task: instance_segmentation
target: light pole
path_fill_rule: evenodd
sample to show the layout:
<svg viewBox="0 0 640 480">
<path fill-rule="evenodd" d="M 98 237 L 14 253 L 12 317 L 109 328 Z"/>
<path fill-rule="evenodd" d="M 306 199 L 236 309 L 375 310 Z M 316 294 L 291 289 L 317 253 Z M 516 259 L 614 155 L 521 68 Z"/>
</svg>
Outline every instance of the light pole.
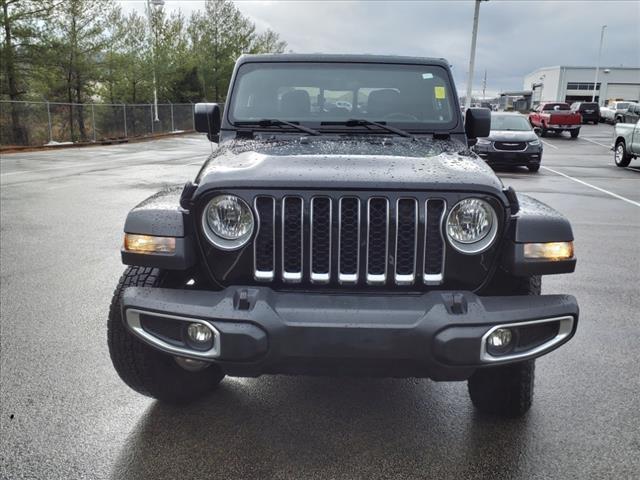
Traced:
<svg viewBox="0 0 640 480">
<path fill-rule="evenodd" d="M 159 122 L 158 110 L 157 86 L 155 56 L 156 40 L 155 21 L 154 21 L 152 8 L 158 7 L 159 8 L 164 5 L 164 0 L 147 0 L 146 7 L 147 5 L 147 13 L 150 25 L 151 33 L 151 51 L 152 59 L 153 81 L 154 109 L 154 122 Z"/>
<path fill-rule="evenodd" d="M 592 98 L 592 102 L 595 102 L 596 91 L 598 79 L 600 63 L 604 37 L 605 30 L 607 27 L 607 25 L 603 25 L 601 29 L 601 35 L 599 48 L 598 59 L 596 69 L 594 85 Z M 599 97 L 599 105 L 601 99 Z"/>
<path fill-rule="evenodd" d="M 541 89 L 540 92 L 540 99 L 539 103 L 542 103 L 543 99 L 544 80 L 546 78 L 546 74 L 543 74 L 543 75 L 539 77 Z"/>
<path fill-rule="evenodd" d="M 483 83 L 482 94 L 483 102 L 485 101 L 485 97 L 487 80 L 487 71 L 485 68 Z"/>
<path fill-rule="evenodd" d="M 471 104 L 472 86 L 474 71 L 476 44 L 479 16 L 480 2 L 489 0 L 476 0 L 475 5 L 473 25 L 472 38 L 470 56 L 469 69 L 467 85 L 467 89 L 465 101 L 465 111 L 469 108 Z"/>
</svg>

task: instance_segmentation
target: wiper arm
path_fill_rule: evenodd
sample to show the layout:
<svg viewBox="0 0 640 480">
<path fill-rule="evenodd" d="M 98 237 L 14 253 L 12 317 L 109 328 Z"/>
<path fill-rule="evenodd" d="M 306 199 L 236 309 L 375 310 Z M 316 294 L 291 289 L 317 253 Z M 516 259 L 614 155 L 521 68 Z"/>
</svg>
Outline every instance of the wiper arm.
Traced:
<svg viewBox="0 0 640 480">
<path fill-rule="evenodd" d="M 365 119 L 349 119 L 344 122 L 344 125 L 349 127 L 362 126 L 375 126 L 382 129 L 398 135 L 404 137 L 408 138 L 415 139 L 415 136 L 410 133 L 400 129 L 381 123 Z"/>
<path fill-rule="evenodd" d="M 237 125 L 257 125 L 261 127 L 280 126 L 285 125 L 315 136 L 321 135 L 321 133 L 314 129 L 288 121 L 277 119 L 263 119 L 256 121 L 236 122 Z"/>
</svg>

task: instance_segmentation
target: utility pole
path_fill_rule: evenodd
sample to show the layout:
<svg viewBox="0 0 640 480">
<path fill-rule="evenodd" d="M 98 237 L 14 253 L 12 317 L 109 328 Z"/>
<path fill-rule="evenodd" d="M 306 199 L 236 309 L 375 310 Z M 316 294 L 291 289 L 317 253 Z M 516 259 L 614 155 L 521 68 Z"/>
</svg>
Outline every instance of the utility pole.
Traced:
<svg viewBox="0 0 640 480">
<path fill-rule="evenodd" d="M 601 29 L 601 35 L 599 48 L 598 59 L 596 69 L 594 85 L 592 98 L 592 102 L 595 102 L 596 91 L 597 87 L 601 57 L 602 50 L 605 30 L 607 27 L 607 25 L 603 25 Z M 602 98 L 599 98 L 599 105 L 601 102 Z"/>
<path fill-rule="evenodd" d="M 471 104 L 472 87 L 474 71 L 475 61 L 476 43 L 478 27 L 480 4 L 481 1 L 489 1 L 487 0 L 475 0 L 475 7 L 473 25 L 472 38 L 470 56 L 469 68 L 467 85 L 467 89 L 465 101 L 465 111 L 469 108 Z"/>
<path fill-rule="evenodd" d="M 156 47 L 157 39 L 154 16 L 155 10 L 151 10 L 156 7 L 161 8 L 164 4 L 164 0 L 147 0 L 147 13 L 150 25 L 151 33 L 151 52 L 152 58 L 153 80 L 154 110 L 154 115 L 152 120 L 159 123 L 158 110 L 157 86 L 156 71 L 156 64 L 155 60 L 156 54 Z"/>
<path fill-rule="evenodd" d="M 486 97 L 485 92 L 486 94 L 487 75 L 487 71 L 485 68 L 483 83 L 482 94 L 483 102 L 484 102 Z"/>
</svg>

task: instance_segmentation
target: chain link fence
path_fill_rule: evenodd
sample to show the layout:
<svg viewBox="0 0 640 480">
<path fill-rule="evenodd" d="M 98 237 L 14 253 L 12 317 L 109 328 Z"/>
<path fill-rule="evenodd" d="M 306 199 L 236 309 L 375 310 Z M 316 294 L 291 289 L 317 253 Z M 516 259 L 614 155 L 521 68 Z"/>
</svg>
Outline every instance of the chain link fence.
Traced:
<svg viewBox="0 0 640 480">
<path fill-rule="evenodd" d="M 194 104 L 170 103 L 157 105 L 157 117 L 153 104 L 126 104 L 38 102 L 32 101 L 11 101 L 1 100 L 0 105 L 0 146 L 31 146 L 54 145 L 64 143 L 87 143 L 118 140 L 194 130 Z"/>
</svg>

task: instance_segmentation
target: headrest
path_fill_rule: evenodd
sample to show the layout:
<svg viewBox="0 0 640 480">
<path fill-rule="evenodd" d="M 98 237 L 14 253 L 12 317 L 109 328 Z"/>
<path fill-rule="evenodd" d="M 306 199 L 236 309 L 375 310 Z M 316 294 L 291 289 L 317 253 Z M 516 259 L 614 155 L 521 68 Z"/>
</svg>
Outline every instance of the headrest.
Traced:
<svg viewBox="0 0 640 480">
<path fill-rule="evenodd" d="M 368 97 L 367 112 L 370 115 L 386 115 L 398 111 L 400 97 L 399 92 L 393 89 L 382 89 L 380 90 L 375 90 L 370 93 Z"/>
<path fill-rule="evenodd" d="M 293 90 L 283 94 L 280 103 L 280 112 L 286 116 L 290 115 L 295 116 L 304 116 L 310 114 L 310 98 L 308 92 L 304 90 Z"/>
</svg>

